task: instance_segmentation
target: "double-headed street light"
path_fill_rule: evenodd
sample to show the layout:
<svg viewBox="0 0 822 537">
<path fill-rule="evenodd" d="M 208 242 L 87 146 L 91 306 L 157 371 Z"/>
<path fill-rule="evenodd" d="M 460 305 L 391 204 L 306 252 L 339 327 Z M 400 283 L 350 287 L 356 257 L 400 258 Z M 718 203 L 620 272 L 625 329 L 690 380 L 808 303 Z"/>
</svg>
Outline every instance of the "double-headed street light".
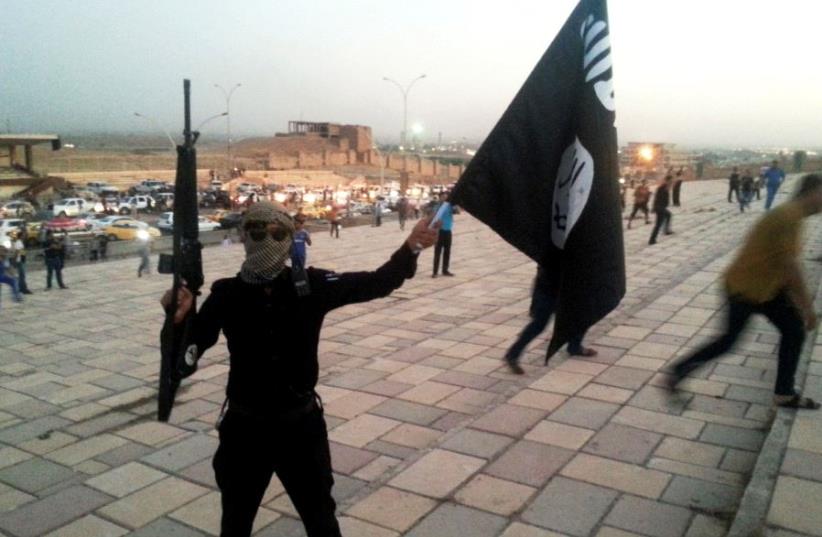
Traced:
<svg viewBox="0 0 822 537">
<path fill-rule="evenodd" d="M 395 84 L 401 92 L 403 96 L 403 128 L 401 134 L 401 145 L 404 149 L 406 147 L 407 127 L 407 97 L 410 90 L 416 82 L 426 77 L 426 75 L 422 74 L 413 80 L 406 86 L 404 87 L 394 80 L 387 77 L 383 77 L 383 80 Z"/>
<path fill-rule="evenodd" d="M 159 123 L 151 117 L 134 111 L 134 116 L 138 117 L 147 121 L 151 124 L 157 129 L 163 132 L 167 137 L 172 147 L 172 150 L 176 150 L 176 144 L 174 140 L 171 136 L 166 129 L 159 125 Z"/>
<path fill-rule="evenodd" d="M 243 84 L 237 83 L 228 92 L 225 88 L 218 84 L 214 84 L 214 86 L 222 91 L 226 101 L 226 110 L 225 115 L 227 119 L 227 162 L 230 175 L 233 168 L 231 156 L 231 135 L 230 112 L 230 101 L 234 91 Z"/>
</svg>

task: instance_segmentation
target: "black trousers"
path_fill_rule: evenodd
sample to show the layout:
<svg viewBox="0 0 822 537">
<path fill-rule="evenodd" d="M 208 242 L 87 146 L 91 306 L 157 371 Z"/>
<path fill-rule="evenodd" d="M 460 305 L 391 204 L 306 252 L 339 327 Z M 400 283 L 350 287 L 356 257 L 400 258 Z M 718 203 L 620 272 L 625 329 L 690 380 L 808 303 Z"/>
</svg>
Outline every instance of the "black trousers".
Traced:
<svg viewBox="0 0 822 537">
<path fill-rule="evenodd" d="M 278 476 L 303 522 L 308 537 L 340 537 L 341 533 L 335 515 L 336 504 L 331 494 L 333 479 L 329 446 L 326 426 L 321 408 L 316 407 L 304 415 L 290 420 L 262 419 L 228 409 L 219 429 L 220 444 L 212 462 L 216 479 L 221 492 L 222 510 L 221 537 L 246 537 L 251 535 L 253 521 L 273 473 Z"/>
<path fill-rule="evenodd" d="M 655 224 L 650 239 L 650 243 L 655 243 L 660 230 L 664 224 L 666 234 L 671 232 L 671 224 L 672 214 L 669 210 L 665 209 L 664 210 L 655 212 L 656 216 Z"/>
<path fill-rule="evenodd" d="M 736 197 L 736 201 L 740 200 L 739 199 L 740 193 L 740 186 L 738 185 L 731 185 L 729 186 L 728 197 L 728 202 L 732 202 L 732 196 L 735 195 Z"/>
<path fill-rule="evenodd" d="M 633 208 L 628 220 L 628 227 L 639 211 L 644 212 L 646 224 L 649 219 L 649 211 L 647 202 L 643 204 L 634 204 Z"/>
<path fill-rule="evenodd" d="M 435 247 L 434 256 L 433 274 L 436 275 L 438 272 L 440 264 L 440 259 L 442 256 L 442 269 L 444 274 L 449 272 L 450 260 L 450 255 L 452 240 L 452 232 L 449 230 L 439 230 L 438 235 L 438 239 Z"/>
<path fill-rule="evenodd" d="M 771 301 L 760 304 L 747 303 L 739 297 L 729 296 L 728 316 L 725 333 L 718 338 L 675 365 L 674 369 L 677 375 L 683 376 L 730 350 L 742 332 L 750 316 L 756 313 L 764 314 L 781 333 L 778 356 L 777 376 L 775 390 L 776 395 L 795 395 L 794 381 L 796 370 L 805 336 L 804 325 L 799 312 L 785 292 L 781 293 Z"/>
</svg>

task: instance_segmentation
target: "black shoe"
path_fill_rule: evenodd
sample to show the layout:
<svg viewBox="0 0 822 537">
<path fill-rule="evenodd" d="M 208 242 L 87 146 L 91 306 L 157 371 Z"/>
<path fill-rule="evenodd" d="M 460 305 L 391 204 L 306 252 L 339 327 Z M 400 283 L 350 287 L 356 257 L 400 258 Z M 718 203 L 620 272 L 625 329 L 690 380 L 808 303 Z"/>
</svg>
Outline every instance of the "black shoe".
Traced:
<svg viewBox="0 0 822 537">
<path fill-rule="evenodd" d="M 523 368 L 519 365 L 517 357 L 509 355 L 504 356 L 504 360 L 513 374 L 519 375 L 523 375 L 525 372 Z"/>
<path fill-rule="evenodd" d="M 649 245 L 654 245 L 656 244 L 656 240 L 649 240 Z"/>
<path fill-rule="evenodd" d="M 432 278 L 437 278 L 438 275 L 435 273 L 433 275 L 432 273 Z"/>
<path fill-rule="evenodd" d="M 454 276 L 454 274 L 450 272 L 445 271 L 444 273 L 443 271 L 443 276 L 452 277 Z"/>
<path fill-rule="evenodd" d="M 60 286 L 60 289 L 68 289 L 68 287 L 64 285 Z"/>
</svg>

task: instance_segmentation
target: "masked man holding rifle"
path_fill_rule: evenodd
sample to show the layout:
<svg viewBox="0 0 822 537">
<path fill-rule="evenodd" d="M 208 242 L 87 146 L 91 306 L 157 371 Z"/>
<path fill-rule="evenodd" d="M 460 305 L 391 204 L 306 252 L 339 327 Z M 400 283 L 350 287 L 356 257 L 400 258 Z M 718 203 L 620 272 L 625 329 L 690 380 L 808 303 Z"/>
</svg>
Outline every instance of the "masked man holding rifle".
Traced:
<svg viewBox="0 0 822 537">
<path fill-rule="evenodd" d="M 261 201 L 247 210 L 241 234 L 247 255 L 236 277 L 217 280 L 195 318 L 195 339 L 199 355 L 217 342 L 221 329 L 225 335 L 230 356 L 230 369 L 227 388 L 227 409 L 219 426 L 220 443 L 213 461 L 217 484 L 222 492 L 222 537 L 250 536 L 254 519 L 272 475 L 275 471 L 304 523 L 308 537 L 334 537 L 340 535 L 331 491 L 333 483 L 328 437 L 321 404 L 315 391 L 319 370 L 317 351 L 324 316 L 334 308 L 387 296 L 415 274 L 418 253 L 437 241 L 437 228 L 429 229 L 430 220 L 420 220 L 402 246 L 376 271 L 339 274 L 319 269 L 293 270 L 285 264 L 290 254 L 294 224 L 282 205 Z M 175 322 L 180 322 L 191 308 L 193 295 L 183 287 L 179 294 Z M 171 290 L 161 300 L 166 308 L 171 302 Z"/>
</svg>

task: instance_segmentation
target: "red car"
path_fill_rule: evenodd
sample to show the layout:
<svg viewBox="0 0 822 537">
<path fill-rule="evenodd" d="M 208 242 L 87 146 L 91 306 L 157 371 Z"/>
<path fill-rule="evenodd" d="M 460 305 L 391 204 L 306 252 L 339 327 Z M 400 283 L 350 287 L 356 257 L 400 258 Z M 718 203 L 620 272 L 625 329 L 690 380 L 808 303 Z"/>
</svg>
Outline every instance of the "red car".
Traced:
<svg viewBox="0 0 822 537">
<path fill-rule="evenodd" d="M 75 218 L 58 216 L 48 221 L 44 225 L 45 229 L 50 229 L 56 231 L 65 231 L 69 232 L 78 231 L 87 231 L 91 229 L 91 225 L 83 218 Z"/>
</svg>

